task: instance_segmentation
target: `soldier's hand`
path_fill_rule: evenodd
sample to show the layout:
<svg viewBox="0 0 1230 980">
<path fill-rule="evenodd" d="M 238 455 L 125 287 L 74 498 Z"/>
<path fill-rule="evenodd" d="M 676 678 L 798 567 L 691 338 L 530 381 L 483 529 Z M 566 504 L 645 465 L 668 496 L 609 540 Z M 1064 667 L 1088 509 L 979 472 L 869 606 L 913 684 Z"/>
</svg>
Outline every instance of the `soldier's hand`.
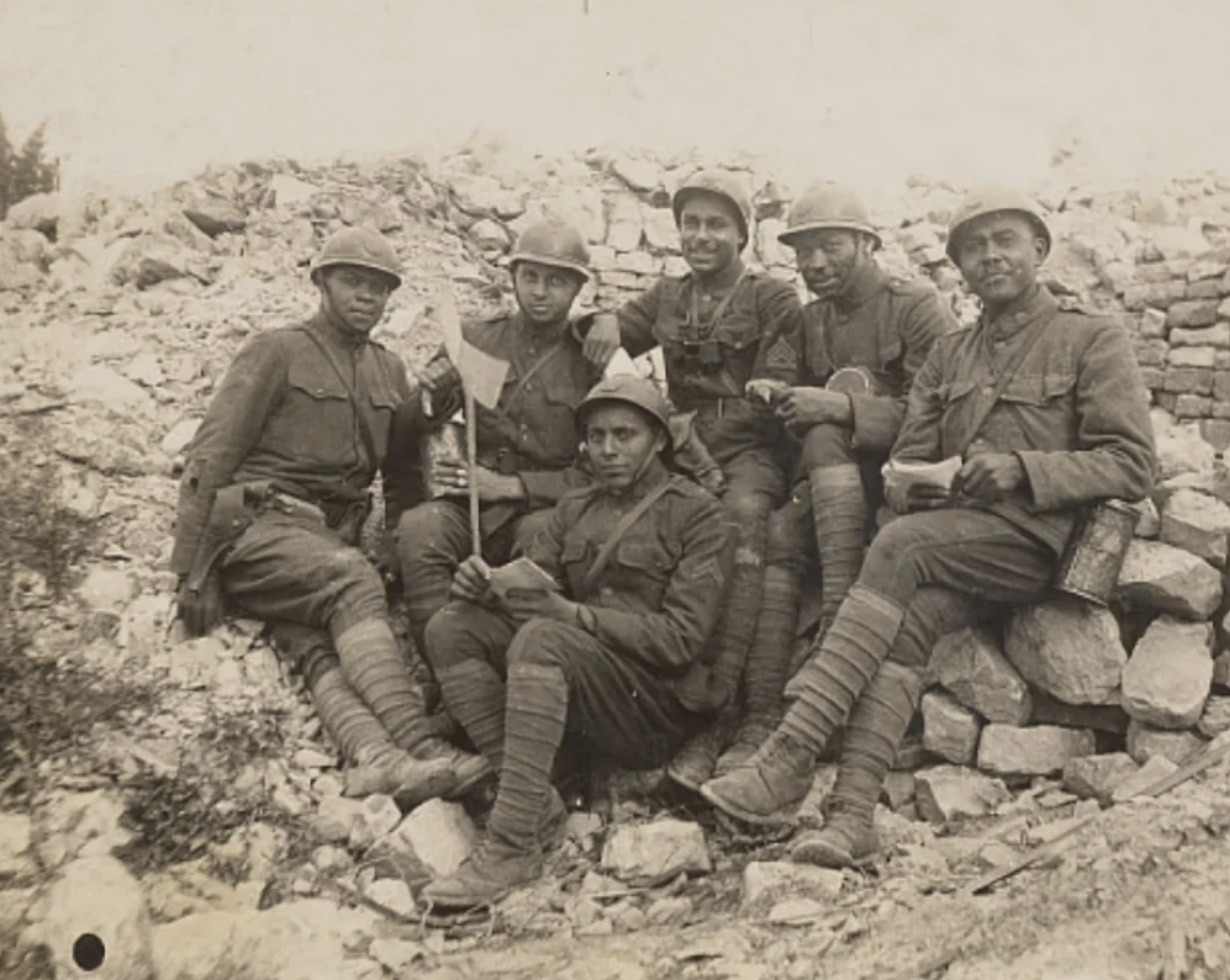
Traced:
<svg viewBox="0 0 1230 980">
<path fill-rule="evenodd" d="M 576 604 L 557 591 L 547 590 L 512 590 L 507 593 L 504 599 L 504 604 L 509 613 L 517 622 L 521 623 L 533 618 L 545 618 L 561 622 L 577 623 Z"/>
<path fill-rule="evenodd" d="M 455 574 L 450 590 L 451 597 L 477 603 L 482 601 L 486 595 L 491 569 L 481 556 L 471 555 L 460 564 Z"/>
<path fill-rule="evenodd" d="M 225 600 L 219 575 L 215 572 L 207 575 L 199 591 L 190 590 L 186 582 L 181 583 L 177 596 L 177 616 L 182 621 L 189 636 L 198 637 L 206 635 L 223 620 L 225 613 Z"/>
<path fill-rule="evenodd" d="M 499 473 L 480 466 L 476 468 L 476 480 L 480 501 L 487 503 L 525 499 L 525 486 L 518 477 Z M 460 496 L 469 493 L 468 467 L 464 462 L 446 459 L 436 461 L 434 477 L 441 487 L 445 496 Z"/>
<path fill-rule="evenodd" d="M 965 462 L 953 481 L 953 492 L 971 498 L 988 501 L 1002 500 L 1025 482 L 1026 473 L 1019 457 L 1012 453 L 986 453 L 974 456 Z"/>
<path fill-rule="evenodd" d="M 595 315 L 592 323 L 585 336 L 582 347 L 583 355 L 589 363 L 598 369 L 604 369 L 610 361 L 615 352 L 621 345 L 621 339 L 617 316 L 609 313 L 600 313 Z"/>
<path fill-rule="evenodd" d="M 922 511 L 941 509 L 948 506 L 952 499 L 952 492 L 940 486 L 921 484 L 913 484 L 904 495 L 904 500 L 899 503 L 893 499 L 894 495 L 888 493 L 890 506 L 899 513 L 912 513 Z"/>
<path fill-rule="evenodd" d="M 803 428 L 826 423 L 846 424 L 850 422 L 852 414 L 850 400 L 846 394 L 813 387 L 794 387 L 775 405 L 775 411 L 789 426 Z"/>
</svg>

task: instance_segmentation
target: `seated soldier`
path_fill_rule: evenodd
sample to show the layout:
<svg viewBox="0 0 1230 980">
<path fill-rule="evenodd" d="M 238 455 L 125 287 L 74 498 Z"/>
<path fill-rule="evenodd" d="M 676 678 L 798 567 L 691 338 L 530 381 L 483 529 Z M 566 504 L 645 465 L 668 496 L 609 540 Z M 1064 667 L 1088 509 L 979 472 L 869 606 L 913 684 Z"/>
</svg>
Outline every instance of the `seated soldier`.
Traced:
<svg viewBox="0 0 1230 980">
<path fill-rule="evenodd" d="M 822 634 L 858 575 L 871 520 L 880 499 L 879 470 L 898 431 L 912 381 L 936 338 L 957 325 L 930 283 L 890 278 L 873 258 L 881 243 L 862 201 L 846 187 L 824 183 L 811 186 L 792 205 L 780 241 L 794 250 L 799 271 L 815 299 L 804 308 L 798 352 L 801 372 L 795 386 L 775 391 L 772 402 L 802 446 L 792 499 L 770 516 L 762 604 L 743 680 L 745 716 L 731 745 L 720 759 L 714 773 L 723 775 L 747 759 L 780 721 L 782 697 L 800 614 L 800 590 L 808 564 L 819 561 Z"/>
<path fill-rule="evenodd" d="M 1051 235 L 1035 207 L 1011 192 L 991 189 L 972 194 L 953 218 L 948 252 L 983 305 L 982 317 L 974 326 L 939 337 L 913 384 L 905 420 L 891 455 L 894 462 L 933 463 L 956 457 L 963 461 L 950 488 L 914 483 L 904 499 L 889 486 L 889 503 L 904 515 L 885 526 L 874 540 L 858 577 L 814 655 L 793 683 L 800 695 L 780 725 L 746 764 L 702 787 L 704 797 L 726 813 L 752 823 L 783 822 L 811 785 L 815 758 L 838 727 L 847 725 L 837 781 L 831 794 L 825 828 L 799 837 L 790 854 L 799 861 L 846 867 L 877 852 L 872 815 L 887 771 L 919 701 L 927 661 L 940 634 L 1044 597 L 1082 509 L 1105 498 L 1141 499 L 1151 491 L 1155 459 L 1147 396 L 1127 334 L 1115 320 L 1064 309 L 1036 275 L 1051 246 Z"/>
<path fill-rule="evenodd" d="M 459 567 L 453 589 L 456 599 L 429 622 L 425 649 L 441 685 L 447 709 L 499 773 L 499 791 L 483 842 L 457 873 L 428 885 L 423 895 L 436 905 L 455 908 L 489 904 L 541 874 L 545 836 L 564 816 L 563 804 L 550 782 L 553 763 L 567 730 L 582 736 L 606 757 L 629 769 L 662 766 L 683 742 L 705 726 L 711 663 L 704 653 L 722 609 L 733 553 L 733 538 L 717 501 L 687 478 L 669 472 L 662 456 L 669 449 L 668 407 L 652 381 L 618 376 L 595 386 L 578 410 L 597 484 L 565 495 L 528 554 L 555 582 L 545 590 L 508 593 L 493 602 L 489 584 L 493 574 L 482 558 L 470 557 Z"/>
<path fill-rule="evenodd" d="M 553 505 L 569 488 L 586 484 L 589 478 L 575 467 L 579 437 L 574 411 L 602 372 L 587 360 L 568 320 L 572 305 L 588 277 L 588 252 L 580 233 L 564 223 L 544 222 L 526 228 L 516 243 L 510 261 L 518 312 L 512 316 L 462 325 L 465 341 L 510 365 L 495 410 L 477 406 L 478 478 L 484 555 L 501 562 L 522 549 L 545 522 Z M 423 503 L 422 449 L 425 437 L 461 407 L 461 378 L 443 351 L 426 367 L 423 385 L 431 416 L 426 415 L 421 400 L 408 400 L 400 406 L 394 421 L 385 480 L 386 524 L 395 531 L 397 561 L 402 579 L 411 634 L 420 652 L 427 621 L 446 604 L 454 572 L 473 547 L 467 509 L 468 477 L 463 457 L 435 461 L 433 479 L 443 485 L 445 495 Z"/>
<path fill-rule="evenodd" d="M 299 654 L 323 644 L 335 649 L 340 671 L 316 671 L 308 678 L 324 723 L 332 732 L 348 725 L 335 714 L 356 703 L 377 723 L 349 729 L 353 737 L 340 740 L 350 763 L 367 767 L 362 791 L 400 792 L 413 797 L 456 791 L 490 773 L 484 759 L 458 751 L 430 730 L 420 689 L 414 684 L 389 622 L 383 581 L 356 545 L 369 508 L 368 488 L 383 464 L 395 407 L 410 395 L 402 361 L 368 336 L 382 318 L 390 293 L 401 284 L 400 266 L 391 245 L 375 230 L 349 227 L 330 237 L 310 270 L 321 306 L 308 323 L 259 333 L 240 351 L 219 386 L 189 447 L 178 503 L 172 565 L 180 580 L 177 612 L 191 634 L 207 633 L 223 614 L 223 600 L 257 618 L 300 626 L 291 645 Z"/>
</svg>

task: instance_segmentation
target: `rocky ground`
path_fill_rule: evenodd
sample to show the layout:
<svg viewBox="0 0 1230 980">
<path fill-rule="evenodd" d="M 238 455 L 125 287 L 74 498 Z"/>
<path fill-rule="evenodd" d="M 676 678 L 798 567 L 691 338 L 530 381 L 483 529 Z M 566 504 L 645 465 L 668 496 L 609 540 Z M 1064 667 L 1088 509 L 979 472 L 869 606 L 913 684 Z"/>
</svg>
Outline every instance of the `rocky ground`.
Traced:
<svg viewBox="0 0 1230 980">
<path fill-rule="evenodd" d="M 489 915 L 433 923 L 415 900 L 422 883 L 456 865 L 472 844 L 483 813 L 435 801 L 404 815 L 390 799 L 343 800 L 337 758 L 303 694 L 253 622 L 234 621 L 207 638 L 184 643 L 169 623 L 173 581 L 166 571 L 176 458 L 234 351 L 247 335 L 310 311 L 305 265 L 327 233 L 344 224 L 372 222 L 393 237 L 410 273 L 380 334 L 415 367 L 437 343 L 419 315 L 438 284 L 450 281 L 464 310 L 476 313 L 508 301 L 503 258 L 515 232 L 538 213 L 559 213 L 586 229 L 601 276 L 587 300 L 614 301 L 677 263 L 664 200 L 693 163 L 602 151 L 560 160 L 525 160 L 500 147 L 478 146 L 445 161 L 403 160 L 306 172 L 287 160 L 218 169 L 144 200 L 26 201 L 0 225 L 0 438 L 6 461 L 0 483 L 0 779 L 0 975 L 190 978 L 563 977 L 1215 978 L 1230 974 L 1230 920 L 1224 918 L 1230 766 L 1223 762 L 1154 798 L 1148 793 L 1194 754 L 1221 750 L 1230 719 L 1223 580 L 1230 520 L 1218 381 L 1230 342 L 1225 306 L 1227 182 L 1201 175 L 1162 189 L 1074 188 L 1061 171 L 1041 191 L 1060 239 L 1052 274 L 1089 305 L 1127 311 L 1155 396 L 1163 485 L 1141 522 L 1111 612 L 1059 601 L 1021 613 L 1001 631 L 956 633 L 941 642 L 915 738 L 902 755 L 878 814 L 885 852 L 876 866 L 845 874 L 785 864 L 783 842 L 750 837 L 664 787 L 660 774 L 615 774 L 573 794 L 568 838 L 542 885 L 515 895 Z M 963 315 L 970 307 L 942 253 L 942 228 L 956 190 L 921 179 L 877 209 L 887 228 L 886 265 L 931 278 Z M 791 195 L 751 162 L 743 165 L 759 206 L 755 259 L 775 274 L 790 275 L 771 235 Z M 985 875 L 1054 840 L 1055 852 L 983 894 L 971 893 Z M 800 816 L 814 824 L 833 771 L 825 765 Z"/>
</svg>

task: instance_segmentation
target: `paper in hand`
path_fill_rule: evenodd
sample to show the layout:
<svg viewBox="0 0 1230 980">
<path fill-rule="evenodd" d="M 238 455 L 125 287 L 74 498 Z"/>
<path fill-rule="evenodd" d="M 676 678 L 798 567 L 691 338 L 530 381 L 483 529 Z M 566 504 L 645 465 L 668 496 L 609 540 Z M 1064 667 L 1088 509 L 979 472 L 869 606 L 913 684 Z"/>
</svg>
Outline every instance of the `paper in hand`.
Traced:
<svg viewBox="0 0 1230 980">
<path fill-rule="evenodd" d="M 882 467 L 886 491 L 906 497 L 912 487 L 918 485 L 938 488 L 951 492 L 954 479 L 961 469 L 963 464 L 962 457 L 953 456 L 937 463 L 917 463 L 895 460 L 891 460 Z"/>
<path fill-rule="evenodd" d="M 560 592 L 559 585 L 551 575 L 540 566 L 525 556 L 492 570 L 488 579 L 489 589 L 497 598 L 504 599 L 509 593 L 522 592 Z"/>
</svg>

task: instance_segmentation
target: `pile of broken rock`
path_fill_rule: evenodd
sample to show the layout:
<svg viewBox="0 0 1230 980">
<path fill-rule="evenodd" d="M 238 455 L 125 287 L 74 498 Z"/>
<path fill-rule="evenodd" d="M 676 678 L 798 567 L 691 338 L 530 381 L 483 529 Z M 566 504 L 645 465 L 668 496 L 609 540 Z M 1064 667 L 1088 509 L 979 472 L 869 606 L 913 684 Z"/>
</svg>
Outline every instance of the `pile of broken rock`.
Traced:
<svg viewBox="0 0 1230 980">
<path fill-rule="evenodd" d="M 500 147 L 476 146 L 452 158 L 306 169 L 285 161 L 219 169 L 145 199 L 31 200 L 12 210 L 0 230 L 0 416 L 31 422 L 61 470 L 62 505 L 103 530 L 103 542 L 82 560 L 76 591 L 61 602 L 26 569 L 20 601 L 37 624 L 30 656 L 82 659 L 103 673 L 155 682 L 162 694 L 123 736 L 82 740 L 111 787 L 74 793 L 52 766 L 28 812 L 0 814 L 0 936 L 19 926 L 71 958 L 67 933 L 120 927 L 89 919 L 82 876 L 103 882 L 163 980 L 202 977 L 219 962 L 286 979 L 400 974 L 473 941 L 411 931 L 420 883 L 456 867 L 478 834 L 462 807 L 434 800 L 404 815 L 389 798 L 343 799 L 338 761 L 300 685 L 284 673 L 257 624 L 239 620 L 200 640 L 176 644 L 166 622 L 174 584 L 165 570 L 175 489 L 172 466 L 236 348 L 252 333 L 310 312 L 305 266 L 328 233 L 347 224 L 371 223 L 390 235 L 409 273 L 380 337 L 416 368 L 439 340 L 417 329 L 417 314 L 441 281 L 451 282 L 469 313 L 508 302 L 507 254 L 518 229 L 542 214 L 557 214 L 584 229 L 598 275 L 588 299 L 612 303 L 679 266 L 668 193 L 702 158 L 664 160 L 607 150 L 552 159 L 524 158 Z M 1128 311 L 1146 357 L 1161 357 L 1175 372 L 1147 376 L 1162 395 L 1153 411 L 1161 458 L 1160 489 L 1133 542 L 1111 611 L 1062 598 L 1019 613 L 999 629 L 963 631 L 942 639 L 922 711 L 921 746 L 891 778 L 880 818 L 887 854 L 918 881 L 881 894 L 921 894 L 936 862 L 935 837 L 985 815 L 1028 814 L 1033 821 L 1128 796 L 1230 725 L 1230 665 L 1223 580 L 1230 529 L 1230 483 L 1220 453 L 1230 441 L 1218 419 L 1221 337 L 1220 306 L 1172 307 L 1209 291 L 1230 217 L 1225 182 L 1203 177 L 1156 192 L 1069 189 L 1059 174 L 1042 196 L 1057 237 L 1053 274 L 1091 306 Z M 857 877 L 757 860 L 747 864 L 692 821 L 668 819 L 635 798 L 605 814 L 575 812 L 552 880 L 498 910 L 505 932 L 599 936 L 695 922 L 715 907 L 791 926 L 851 892 Z M 248 825 L 196 858 L 132 880 L 106 856 L 129 836 L 120 829 L 130 779 L 142 771 L 173 772 L 216 717 L 276 717 L 285 738 L 226 785 L 230 800 L 257 795 L 286 820 Z M 918 182 L 879 208 L 889 269 L 929 277 L 963 317 L 971 310 L 943 250 L 942 229 L 959 194 L 939 181 Z M 758 219 L 751 256 L 772 274 L 795 279 L 775 237 L 791 195 L 756 161 L 738 164 L 754 191 Z M 303 958 L 265 968 L 263 936 L 279 948 L 301 944 Z M 832 775 L 824 769 L 802 815 L 813 820 Z M 1143 293 L 1162 271 L 1184 285 Z M 218 961 L 180 955 L 186 949 L 217 950 Z M 277 881 L 283 903 L 262 911 Z"/>
</svg>

